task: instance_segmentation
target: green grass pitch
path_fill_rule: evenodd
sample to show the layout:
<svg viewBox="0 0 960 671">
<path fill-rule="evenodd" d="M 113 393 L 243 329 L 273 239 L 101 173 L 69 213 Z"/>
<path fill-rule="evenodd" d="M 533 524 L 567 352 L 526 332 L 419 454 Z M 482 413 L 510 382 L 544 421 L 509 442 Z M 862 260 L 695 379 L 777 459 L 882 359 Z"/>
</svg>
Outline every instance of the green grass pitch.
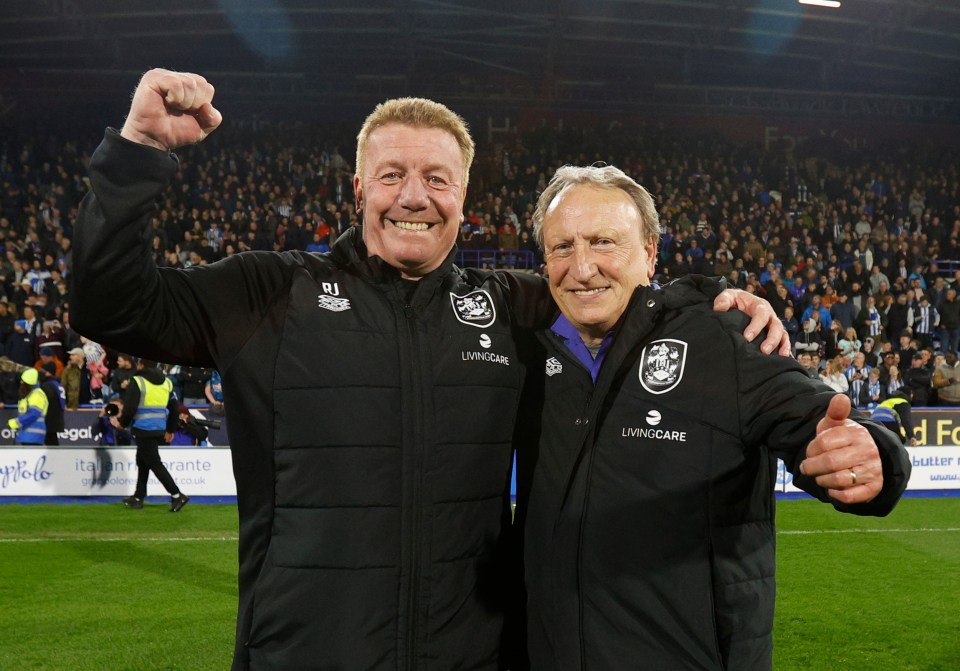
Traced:
<svg viewBox="0 0 960 671">
<path fill-rule="evenodd" d="M 127 510 L 119 505 L 0 505 L 0 670 L 38 669 L 88 671 L 229 669 L 232 652 L 236 598 L 236 509 L 225 505 L 191 505 L 178 515 L 167 514 L 165 505 L 148 505 L 144 511 Z M 960 667 L 960 499 L 905 499 L 888 519 L 843 516 L 814 501 L 781 501 L 778 506 L 778 596 L 775 637 L 775 668 L 779 671 L 886 671 L 957 671 Z"/>
</svg>

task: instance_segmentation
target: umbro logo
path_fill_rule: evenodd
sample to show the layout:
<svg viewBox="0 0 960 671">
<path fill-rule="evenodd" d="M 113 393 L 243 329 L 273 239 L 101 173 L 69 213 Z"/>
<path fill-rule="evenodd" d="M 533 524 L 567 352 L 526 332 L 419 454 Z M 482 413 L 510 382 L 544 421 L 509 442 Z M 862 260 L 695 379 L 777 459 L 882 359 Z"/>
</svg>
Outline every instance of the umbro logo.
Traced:
<svg viewBox="0 0 960 671">
<path fill-rule="evenodd" d="M 324 293 L 318 296 L 318 307 L 334 312 L 341 312 L 351 308 L 349 299 L 340 297 L 340 290 L 337 283 L 322 282 L 321 287 Z"/>
<path fill-rule="evenodd" d="M 557 374 L 562 373 L 563 368 L 561 362 L 554 357 L 552 357 L 546 361 L 545 370 L 546 375 L 551 377 Z"/>
<path fill-rule="evenodd" d="M 326 295 L 318 295 L 318 307 L 335 312 L 341 312 L 350 309 L 351 307 L 349 299 L 343 298 L 339 298 Z"/>
</svg>

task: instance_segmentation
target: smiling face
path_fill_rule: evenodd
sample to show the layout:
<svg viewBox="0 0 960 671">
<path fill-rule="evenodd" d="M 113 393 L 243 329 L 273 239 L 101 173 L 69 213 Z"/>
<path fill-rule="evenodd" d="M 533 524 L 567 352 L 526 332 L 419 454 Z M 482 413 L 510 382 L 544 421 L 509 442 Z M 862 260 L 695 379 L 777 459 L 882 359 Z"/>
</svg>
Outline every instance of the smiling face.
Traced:
<svg viewBox="0 0 960 671">
<path fill-rule="evenodd" d="M 622 189 L 581 184 L 570 186 L 556 197 L 548 207 L 543 220 L 543 235 L 545 255 L 551 293 L 563 313 L 576 328 L 586 344 L 599 344 L 623 314 L 636 287 L 649 284 L 655 268 L 656 243 L 654 239 L 643 240 L 641 215 L 633 199 Z"/>
<path fill-rule="evenodd" d="M 418 279 L 439 267 L 454 246 L 463 216 L 462 211 L 465 193 L 463 182 L 464 162 L 461 151 L 453 135 L 444 130 L 393 123 L 376 128 L 367 138 L 362 175 L 356 175 L 354 183 L 358 210 L 362 210 L 364 239 L 369 254 L 379 256 L 387 263 L 399 269 L 404 278 Z"/>
</svg>

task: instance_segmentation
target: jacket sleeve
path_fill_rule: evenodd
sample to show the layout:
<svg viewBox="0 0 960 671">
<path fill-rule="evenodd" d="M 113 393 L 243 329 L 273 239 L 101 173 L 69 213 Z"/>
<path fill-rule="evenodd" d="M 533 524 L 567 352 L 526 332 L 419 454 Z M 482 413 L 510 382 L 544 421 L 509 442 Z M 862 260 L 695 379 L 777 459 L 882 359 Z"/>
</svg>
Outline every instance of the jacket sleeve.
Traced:
<svg viewBox="0 0 960 671">
<path fill-rule="evenodd" d="M 139 387 L 133 378 L 131 377 L 130 381 L 123 393 L 123 404 L 119 419 L 121 426 L 125 428 L 129 427 L 132 423 L 137 410 L 138 410 L 141 399 Z"/>
<path fill-rule="evenodd" d="M 153 360 L 226 368 L 265 315 L 268 306 L 288 284 L 294 263 L 290 256 L 267 253 L 237 254 L 214 264 L 183 270 L 155 267 L 151 250 L 150 219 L 156 209 L 155 202 L 173 176 L 179 164 L 175 155 L 128 141 L 109 128 L 89 164 L 91 189 L 81 203 L 74 239 L 71 319 L 74 329 L 95 341 Z"/>
<path fill-rule="evenodd" d="M 906 487 L 911 469 L 908 455 L 898 437 L 878 423 L 870 420 L 857 410 L 851 410 L 850 418 L 867 429 L 877 445 L 882 463 L 884 480 L 881 492 L 870 502 L 852 505 L 844 504 L 833 499 L 813 479 L 799 473 L 799 466 L 805 457 L 807 445 L 816 437 L 816 425 L 825 414 L 831 400 L 836 392 L 820 381 L 809 378 L 795 361 L 783 357 L 762 355 L 756 345 L 747 343 L 740 333 L 743 322 L 728 315 L 727 332 L 732 341 L 737 370 L 737 399 L 742 441 L 749 447 L 766 445 L 772 453 L 782 459 L 794 477 L 794 485 L 822 501 L 830 503 L 839 511 L 862 515 L 884 516 L 893 509 Z"/>
<path fill-rule="evenodd" d="M 167 403 L 167 418 L 165 430 L 168 433 L 174 433 L 178 430 L 180 421 L 179 414 L 179 402 L 176 396 L 171 393 Z"/>
</svg>

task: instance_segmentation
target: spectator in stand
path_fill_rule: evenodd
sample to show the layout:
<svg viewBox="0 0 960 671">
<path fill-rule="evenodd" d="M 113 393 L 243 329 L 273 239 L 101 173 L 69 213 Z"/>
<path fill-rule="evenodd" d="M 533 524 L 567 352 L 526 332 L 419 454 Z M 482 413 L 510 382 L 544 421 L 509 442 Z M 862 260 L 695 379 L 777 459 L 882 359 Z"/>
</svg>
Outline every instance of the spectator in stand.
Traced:
<svg viewBox="0 0 960 671">
<path fill-rule="evenodd" d="M 25 304 L 23 307 L 23 318 L 25 331 L 31 335 L 35 342 L 43 333 L 43 319 L 38 317 L 33 305 Z"/>
<path fill-rule="evenodd" d="M 912 327 L 912 312 L 909 307 L 907 294 L 905 292 L 897 295 L 894 303 L 890 307 L 887 313 L 887 333 L 889 333 L 891 338 L 899 338 L 908 328 Z"/>
<path fill-rule="evenodd" d="M 852 356 L 861 350 L 862 344 L 861 340 L 857 336 L 857 332 L 852 326 L 844 330 L 843 336 L 838 342 L 838 347 L 842 355 L 847 356 Z"/>
<path fill-rule="evenodd" d="M 503 263 L 506 268 L 514 268 L 516 265 L 516 254 L 514 254 L 519 248 L 519 237 L 516 229 L 511 219 L 506 216 L 498 232 L 499 249 L 504 253 L 502 257 Z"/>
<path fill-rule="evenodd" d="M 840 357 L 827 360 L 825 370 L 818 375 L 822 381 L 836 391 L 836 392 L 846 394 L 849 388 L 849 382 L 844 373 L 844 363 Z"/>
<path fill-rule="evenodd" d="M 940 335 L 941 341 L 940 348 L 943 353 L 960 351 L 960 300 L 956 289 L 952 288 L 946 290 L 943 301 L 940 306 Z"/>
<path fill-rule="evenodd" d="M 16 320 L 13 314 L 11 314 L 9 307 L 9 303 L 5 295 L 0 298 L 0 352 L 5 345 L 6 341 L 14 331 L 14 323 Z"/>
<path fill-rule="evenodd" d="M 848 294 L 844 292 L 839 294 L 838 299 L 830 308 L 830 314 L 833 320 L 840 322 L 844 330 L 854 327 L 857 316 L 857 312 L 850 300 Z"/>
<path fill-rule="evenodd" d="M 871 369 L 865 364 L 865 355 L 861 352 L 855 352 L 852 363 L 844 372 L 849 384 L 848 393 L 854 406 L 859 404 L 863 387 L 867 382 L 868 374 Z"/>
<path fill-rule="evenodd" d="M 62 325 L 58 319 L 47 319 L 42 326 L 42 332 L 35 345 L 38 352 L 45 348 L 51 351 L 53 356 L 57 359 L 61 366 L 61 368 L 66 359 L 64 345 L 65 331 Z"/>
<path fill-rule="evenodd" d="M 892 368 L 899 368 L 899 354 L 891 350 L 883 353 L 879 366 L 881 373 L 881 381 L 886 383 L 889 378 L 889 373 Z"/>
<path fill-rule="evenodd" d="M 938 400 L 938 405 L 946 407 L 960 407 L 960 360 L 956 351 L 950 350 L 945 353 L 943 364 L 937 366 L 932 377 L 932 386 L 937 390 Z"/>
<path fill-rule="evenodd" d="M 319 233 L 313 232 L 312 241 L 307 245 L 305 251 L 312 253 L 323 253 L 331 251 L 329 245 L 324 241 Z"/>
<path fill-rule="evenodd" d="M 803 312 L 801 320 L 805 322 L 815 312 L 819 313 L 819 322 L 825 330 L 830 328 L 832 321 L 829 310 L 822 306 L 822 300 L 819 294 L 813 293 L 811 296 L 811 303 Z"/>
<path fill-rule="evenodd" d="M 23 320 L 16 320 L 14 326 L 14 331 L 7 339 L 4 348 L 4 354 L 15 363 L 32 367 L 36 360 L 34 354 L 35 337 L 26 331 L 26 322 Z"/>
<path fill-rule="evenodd" d="M 911 331 L 902 331 L 898 341 L 898 353 L 899 351 L 901 361 L 910 361 L 914 355 L 918 353 L 918 349 L 913 341 Z"/>
<path fill-rule="evenodd" d="M 816 364 L 813 361 L 813 357 L 810 352 L 804 351 L 799 351 L 796 357 L 798 362 L 804 370 L 811 378 L 816 379 L 819 375 Z"/>
<path fill-rule="evenodd" d="M 109 377 L 110 397 L 121 395 L 126 383 L 131 379 L 136 372 L 136 366 L 137 360 L 134 356 L 123 353 L 118 353 L 116 357 L 116 365 L 111 371 Z"/>
<path fill-rule="evenodd" d="M 786 331 L 792 346 L 796 343 L 799 334 L 800 326 L 795 316 L 793 307 L 790 305 L 784 306 L 781 321 Z"/>
<path fill-rule="evenodd" d="M 845 353 L 840 344 L 843 339 L 843 332 L 841 324 L 837 321 L 833 321 L 830 328 L 823 334 L 823 345 L 822 350 L 824 358 L 829 359 L 845 355 Z M 846 353 L 848 360 L 852 356 L 852 352 Z"/>
<path fill-rule="evenodd" d="M 883 316 L 876 306 L 876 300 L 873 296 L 869 296 L 864 300 L 864 305 L 857 316 L 854 325 L 858 328 L 858 332 L 861 338 L 872 337 L 875 339 L 883 338 L 885 333 L 888 333 L 885 327 Z"/>
<path fill-rule="evenodd" d="M 898 366 L 893 365 L 886 368 L 886 379 L 884 382 L 884 371 L 881 369 L 881 381 L 886 385 L 887 397 L 892 396 L 894 392 L 902 388 L 905 384 L 900 373 Z"/>
<path fill-rule="evenodd" d="M 204 406 L 208 403 L 205 393 L 205 388 L 210 378 L 211 370 L 206 368 L 185 366 L 179 366 L 179 375 L 178 386 L 182 391 L 182 402 L 188 406 Z"/>
<path fill-rule="evenodd" d="M 875 340 L 871 337 L 864 338 L 861 350 L 865 355 L 866 364 L 872 367 L 877 367 L 880 362 L 880 358 L 879 353 L 875 351 Z"/>
<path fill-rule="evenodd" d="M 106 383 L 109 370 L 106 364 L 107 359 L 105 350 L 97 343 L 81 336 L 82 349 L 85 355 L 85 364 L 89 374 L 90 404 L 103 404 L 103 387 Z"/>
<path fill-rule="evenodd" d="M 938 326 L 940 321 L 940 316 L 936 309 L 930 303 L 929 295 L 925 294 L 920 297 L 918 304 L 912 307 L 913 317 L 913 337 L 918 340 L 920 347 L 924 348 L 929 347 L 932 343 L 932 337 Z"/>
<path fill-rule="evenodd" d="M 931 371 L 925 368 L 923 355 L 916 351 L 910 359 L 911 363 L 910 367 L 902 373 L 905 388 L 909 389 L 915 406 L 920 407 L 928 406 L 932 387 L 932 375 Z"/>
<path fill-rule="evenodd" d="M 866 384 L 861 386 L 859 398 L 856 405 L 860 408 L 867 409 L 871 409 L 887 398 L 885 386 L 880 381 L 880 371 L 875 368 L 869 368 Z"/>
<path fill-rule="evenodd" d="M 821 353 L 823 346 L 823 338 L 821 335 L 821 326 L 819 322 L 819 313 L 814 313 L 814 315 L 803 322 L 803 327 L 794 344 L 794 350 L 798 353 L 802 351 L 810 353 Z"/>
<path fill-rule="evenodd" d="M 39 359 L 34 362 L 34 366 L 40 373 L 41 381 L 51 378 L 60 378 L 64 369 L 64 365 L 54 354 L 53 350 L 48 347 L 41 347 L 39 351 Z M 52 373 L 47 372 L 47 364 L 52 365 L 54 369 Z"/>
<path fill-rule="evenodd" d="M 61 376 L 61 383 L 65 391 L 66 408 L 73 410 L 78 408 L 81 403 L 89 400 L 89 380 L 85 362 L 85 356 L 82 348 L 73 348 L 68 354 L 68 362 Z"/>
<path fill-rule="evenodd" d="M 224 413 L 224 397 L 222 385 L 222 380 L 218 370 L 214 369 L 210 371 L 210 376 L 205 385 L 204 390 L 205 397 L 210 405 L 211 411 L 220 414 Z"/>
</svg>

